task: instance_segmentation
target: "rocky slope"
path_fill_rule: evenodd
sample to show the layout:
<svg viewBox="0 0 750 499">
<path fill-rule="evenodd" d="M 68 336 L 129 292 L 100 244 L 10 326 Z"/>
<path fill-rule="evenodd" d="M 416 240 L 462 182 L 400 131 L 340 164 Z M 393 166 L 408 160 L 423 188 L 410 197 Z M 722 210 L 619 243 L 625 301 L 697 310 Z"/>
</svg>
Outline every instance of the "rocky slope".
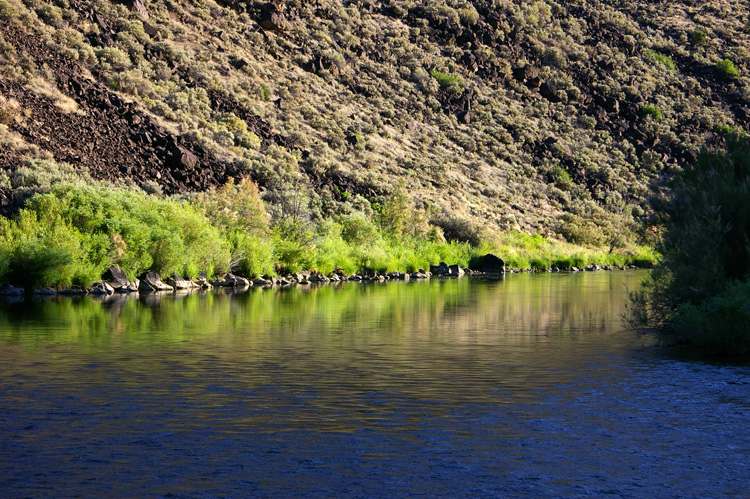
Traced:
<svg viewBox="0 0 750 499">
<path fill-rule="evenodd" d="M 663 177 L 694 160 L 700 147 L 721 145 L 724 131 L 748 127 L 750 96 L 748 70 L 748 6 L 738 1 L 591 2 L 482 0 L 478 1 L 250 1 L 176 0 L 114 3 L 104 0 L 0 0 L 0 143 L 1 194 L 6 212 L 19 204 L 23 194 L 68 176 L 130 182 L 151 191 L 173 194 L 204 190 L 233 178 L 250 175 L 263 187 L 272 214 L 279 217 L 289 213 L 315 218 L 358 211 L 369 212 L 401 185 L 438 225 L 459 217 L 498 230 L 552 231 L 578 242 L 600 243 L 644 215 L 643 202 Z"/>
</svg>

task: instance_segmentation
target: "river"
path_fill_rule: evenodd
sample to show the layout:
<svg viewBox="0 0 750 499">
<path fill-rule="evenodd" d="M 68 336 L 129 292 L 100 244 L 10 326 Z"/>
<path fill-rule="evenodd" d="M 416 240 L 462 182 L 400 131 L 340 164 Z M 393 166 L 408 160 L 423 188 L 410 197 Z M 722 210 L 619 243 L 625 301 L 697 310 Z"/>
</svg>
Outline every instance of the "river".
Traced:
<svg viewBox="0 0 750 499">
<path fill-rule="evenodd" d="M 570 274 L 510 275 L 499 281 L 464 279 L 296 289 L 140 297 L 26 299 L 21 303 L 0 302 L 0 497 L 196 498 L 291 497 L 747 497 L 750 485 L 750 367 L 680 359 L 629 330 L 622 323 L 627 290 L 637 288 L 643 272 L 615 271 Z"/>
</svg>

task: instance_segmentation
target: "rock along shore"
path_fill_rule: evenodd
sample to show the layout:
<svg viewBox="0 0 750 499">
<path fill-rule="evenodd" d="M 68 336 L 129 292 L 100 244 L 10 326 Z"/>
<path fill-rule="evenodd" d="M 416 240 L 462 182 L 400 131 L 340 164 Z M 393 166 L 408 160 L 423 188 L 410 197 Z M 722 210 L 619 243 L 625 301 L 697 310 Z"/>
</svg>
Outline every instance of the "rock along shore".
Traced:
<svg viewBox="0 0 750 499">
<path fill-rule="evenodd" d="M 130 281 L 124 271 L 117 265 L 112 266 L 102 275 L 102 279 L 93 283 L 87 288 L 72 288 L 57 291 L 49 288 L 31 290 L 31 294 L 37 296 L 80 296 L 84 295 L 105 296 L 116 294 L 144 294 L 185 292 L 215 288 L 228 288 L 236 290 L 243 290 L 251 288 L 284 288 L 346 282 L 357 282 L 361 283 L 394 281 L 427 280 L 433 278 L 461 278 L 465 276 L 472 278 L 499 279 L 508 273 L 571 272 L 639 268 L 635 266 L 624 267 L 589 265 L 580 269 L 574 267 L 568 270 L 553 268 L 543 270 L 506 268 L 505 262 L 494 254 L 487 254 L 477 260 L 473 269 L 465 269 L 456 264 L 450 265 L 444 262 L 431 266 L 429 270 L 420 269 L 411 273 L 400 272 L 360 273 L 346 275 L 341 268 L 327 275 L 306 271 L 280 276 L 272 276 L 266 275 L 253 279 L 238 276 L 230 272 L 220 278 L 209 281 L 204 272 L 195 280 L 184 278 L 178 275 L 171 275 L 163 281 L 157 272 L 149 271 Z M 0 296 L 21 298 L 27 294 L 25 289 L 7 284 L 0 288 Z"/>
</svg>

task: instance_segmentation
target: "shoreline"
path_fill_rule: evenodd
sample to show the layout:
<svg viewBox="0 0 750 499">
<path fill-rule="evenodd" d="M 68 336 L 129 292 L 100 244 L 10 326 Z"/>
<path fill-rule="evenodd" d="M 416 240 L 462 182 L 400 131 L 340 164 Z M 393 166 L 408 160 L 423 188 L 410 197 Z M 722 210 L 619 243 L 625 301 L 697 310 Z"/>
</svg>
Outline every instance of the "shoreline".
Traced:
<svg viewBox="0 0 750 499">
<path fill-rule="evenodd" d="M 22 302 L 28 297 L 34 299 L 93 297 L 103 300 L 114 297 L 133 298 L 165 296 L 170 295 L 182 296 L 211 293 L 224 294 L 240 294 L 256 289 L 274 290 L 305 289 L 313 289 L 329 285 L 335 287 L 348 283 L 367 285 L 375 283 L 412 282 L 428 282 L 434 280 L 450 280 L 469 279 L 493 281 L 505 280 L 507 274 L 573 274 L 593 272 L 648 270 L 634 265 L 612 266 L 590 265 L 582 269 L 575 268 L 570 270 L 554 269 L 541 270 L 533 269 L 508 269 L 503 272 L 485 272 L 467 269 L 459 275 L 435 274 L 421 269 L 411 274 L 398 272 L 383 274 L 355 274 L 348 276 L 314 274 L 307 272 L 297 273 L 302 279 L 288 279 L 292 276 L 249 279 L 227 274 L 241 284 L 228 285 L 218 280 L 201 285 L 191 280 L 182 280 L 190 285 L 183 287 L 166 286 L 169 288 L 148 291 L 134 287 L 116 290 L 105 281 L 96 282 L 90 289 L 66 289 L 58 291 L 51 289 L 37 289 L 29 291 L 6 284 L 0 288 L 0 301 L 9 304 Z"/>
</svg>

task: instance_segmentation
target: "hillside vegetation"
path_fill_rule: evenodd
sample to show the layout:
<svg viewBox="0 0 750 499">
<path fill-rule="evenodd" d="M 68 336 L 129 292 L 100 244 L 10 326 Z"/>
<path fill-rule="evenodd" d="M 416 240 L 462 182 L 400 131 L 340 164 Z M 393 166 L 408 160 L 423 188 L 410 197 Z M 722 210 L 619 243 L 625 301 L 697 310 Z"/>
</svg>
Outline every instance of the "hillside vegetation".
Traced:
<svg viewBox="0 0 750 499">
<path fill-rule="evenodd" d="M 702 146 L 721 146 L 725 131 L 747 129 L 750 118 L 748 3 L 737 1 L 590 2 L 432 1 L 215 1 L 0 0 L 0 195 L 5 213 L 15 212 L 29 196 L 61 181 L 91 183 L 106 181 L 130 189 L 135 186 L 151 194 L 190 196 L 247 176 L 257 182 L 271 225 L 286 227 L 357 217 L 382 222 L 382 211 L 396 192 L 406 192 L 408 209 L 419 215 L 421 236 L 475 243 L 486 232 L 517 231 L 542 234 L 580 244 L 614 247 L 639 239 L 639 223 L 649 215 L 644 200 L 685 164 L 694 162 Z"/>
</svg>

